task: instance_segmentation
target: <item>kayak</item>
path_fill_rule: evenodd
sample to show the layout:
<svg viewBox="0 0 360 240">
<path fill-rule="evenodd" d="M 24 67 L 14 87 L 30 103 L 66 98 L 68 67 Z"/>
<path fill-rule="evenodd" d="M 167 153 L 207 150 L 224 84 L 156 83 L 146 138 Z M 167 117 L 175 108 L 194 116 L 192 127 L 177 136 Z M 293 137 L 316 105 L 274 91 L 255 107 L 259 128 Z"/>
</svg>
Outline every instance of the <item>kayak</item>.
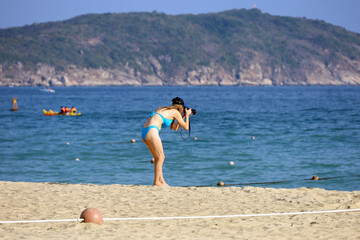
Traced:
<svg viewBox="0 0 360 240">
<path fill-rule="evenodd" d="M 81 114 L 80 112 L 74 113 L 71 112 L 67 113 L 54 112 L 50 109 L 51 110 L 47 111 L 44 109 L 43 108 L 43 112 L 45 116 L 53 116 L 57 115 L 70 116 L 80 116 Z"/>
<path fill-rule="evenodd" d="M 81 114 L 80 112 L 76 113 L 71 113 L 73 112 L 66 113 L 54 112 L 50 109 L 51 110 L 47 111 L 44 109 L 43 108 L 43 112 L 45 116 L 53 116 L 57 115 L 70 116 L 80 116 Z"/>
</svg>

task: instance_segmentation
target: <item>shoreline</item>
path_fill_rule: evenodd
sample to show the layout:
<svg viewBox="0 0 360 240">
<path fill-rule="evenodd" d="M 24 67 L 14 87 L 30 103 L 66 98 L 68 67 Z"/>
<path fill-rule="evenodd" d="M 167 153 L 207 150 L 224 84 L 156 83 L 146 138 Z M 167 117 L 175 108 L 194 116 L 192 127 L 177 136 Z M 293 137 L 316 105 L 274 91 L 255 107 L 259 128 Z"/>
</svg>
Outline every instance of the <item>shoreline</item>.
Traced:
<svg viewBox="0 0 360 240">
<path fill-rule="evenodd" d="M 182 87 L 186 88 L 190 87 L 197 88 L 205 88 L 207 87 L 214 88 L 218 87 L 223 88 L 257 88 L 255 87 L 262 88 L 278 88 L 301 87 L 307 88 L 314 87 L 318 87 L 322 88 L 331 87 L 337 88 L 346 87 L 360 87 L 360 84 L 353 84 L 355 85 L 347 84 L 340 85 L 334 84 L 319 84 L 297 85 L 292 85 L 287 85 L 85 85 L 63 86 L 40 86 L 18 85 L 0 85 L 0 88 L 27 88 L 42 89 L 45 87 L 49 87 L 53 89 L 66 88 L 107 88 L 111 87 L 124 88 L 165 88 Z"/>
<path fill-rule="evenodd" d="M 360 191 L 339 191 L 316 188 L 278 189 L 254 187 L 176 187 L 162 188 L 140 185 L 103 185 L 58 183 L 8 182 L 0 181 L 2 192 L 0 196 L 0 221 L 63 219 L 77 219 L 83 210 L 89 207 L 97 208 L 105 218 L 141 218 L 187 216 L 221 216 L 243 214 L 286 213 L 351 209 L 360 209 Z M 96 237 L 100 239 L 156 239 L 200 239 L 261 238 L 268 239 L 291 238 L 295 239 L 360 237 L 358 229 L 360 222 L 360 212 L 344 212 L 340 213 L 321 213 L 306 215 L 267 216 L 249 217 L 182 219 L 121 221 L 104 221 L 103 225 L 76 222 L 0 224 L 0 234 L 6 239 L 55 239 Z"/>
</svg>

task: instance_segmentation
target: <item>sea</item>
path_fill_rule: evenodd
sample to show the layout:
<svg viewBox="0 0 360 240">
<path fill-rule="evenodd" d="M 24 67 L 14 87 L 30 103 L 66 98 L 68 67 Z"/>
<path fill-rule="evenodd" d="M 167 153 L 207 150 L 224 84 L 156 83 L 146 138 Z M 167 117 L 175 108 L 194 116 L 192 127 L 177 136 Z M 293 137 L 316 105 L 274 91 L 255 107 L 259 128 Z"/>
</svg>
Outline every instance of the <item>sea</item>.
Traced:
<svg viewBox="0 0 360 240">
<path fill-rule="evenodd" d="M 54 87 L 55 93 L 45 92 L 36 87 L 0 87 L 0 181 L 93 184 L 152 185 L 154 170 L 151 154 L 141 139 L 141 128 L 151 112 L 159 107 L 171 105 L 171 98 L 182 97 L 187 106 L 196 109 L 196 114 L 190 117 L 191 131 L 173 131 L 163 128 L 160 133 L 165 155 L 163 170 L 166 182 L 171 186 L 216 186 L 221 181 L 227 186 L 243 187 L 252 186 L 267 188 L 321 188 L 331 190 L 353 191 L 360 190 L 360 87 L 348 86 L 302 86 L 256 87 L 175 86 L 171 87 Z M 43 109 L 59 111 L 61 106 L 76 107 L 81 116 L 44 116 Z M 13 97 L 17 97 L 19 111 L 11 111 Z M 320 180 L 310 180 L 317 175 Z"/>
</svg>

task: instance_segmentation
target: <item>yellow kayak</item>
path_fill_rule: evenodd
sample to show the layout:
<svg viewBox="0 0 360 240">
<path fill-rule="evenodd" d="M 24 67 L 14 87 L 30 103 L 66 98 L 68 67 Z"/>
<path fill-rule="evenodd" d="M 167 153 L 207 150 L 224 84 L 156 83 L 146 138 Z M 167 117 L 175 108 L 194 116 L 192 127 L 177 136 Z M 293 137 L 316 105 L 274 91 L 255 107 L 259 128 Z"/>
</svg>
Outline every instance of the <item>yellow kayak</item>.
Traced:
<svg viewBox="0 0 360 240">
<path fill-rule="evenodd" d="M 44 109 L 43 108 L 43 112 L 45 116 L 53 116 L 57 115 L 70 116 L 79 116 L 82 114 L 79 112 L 74 112 L 76 113 L 71 112 L 67 113 L 54 112 L 50 109 L 51 110 L 47 111 Z"/>
</svg>

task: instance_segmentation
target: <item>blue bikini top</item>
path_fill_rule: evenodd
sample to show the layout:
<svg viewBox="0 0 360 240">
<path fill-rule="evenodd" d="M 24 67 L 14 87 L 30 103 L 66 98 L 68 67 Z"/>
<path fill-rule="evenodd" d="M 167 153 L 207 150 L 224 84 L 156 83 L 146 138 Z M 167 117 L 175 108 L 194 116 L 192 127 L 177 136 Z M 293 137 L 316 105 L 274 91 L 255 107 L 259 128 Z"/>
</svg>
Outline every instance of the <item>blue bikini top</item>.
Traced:
<svg viewBox="0 0 360 240">
<path fill-rule="evenodd" d="M 156 113 L 154 110 L 150 115 L 151 117 L 155 115 L 156 114 L 157 114 L 161 117 L 163 121 L 163 125 L 167 126 L 168 127 L 170 126 L 173 121 L 173 119 L 168 119 L 163 117 L 160 113 Z"/>
</svg>

